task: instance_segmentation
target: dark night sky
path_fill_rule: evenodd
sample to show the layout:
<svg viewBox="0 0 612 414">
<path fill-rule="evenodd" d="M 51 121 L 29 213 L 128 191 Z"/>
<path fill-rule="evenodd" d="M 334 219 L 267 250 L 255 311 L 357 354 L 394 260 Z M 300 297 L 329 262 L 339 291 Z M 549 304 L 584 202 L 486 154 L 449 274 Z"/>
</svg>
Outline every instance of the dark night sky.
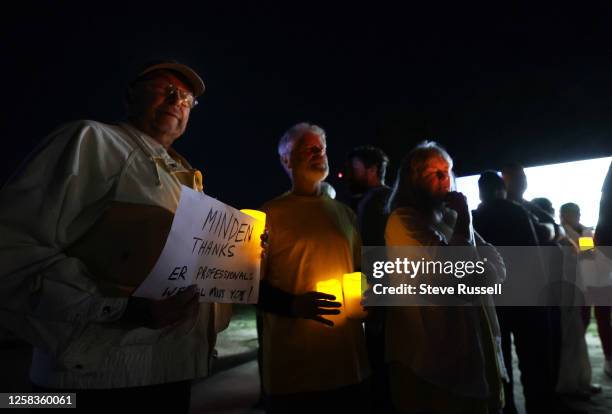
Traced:
<svg viewBox="0 0 612 414">
<path fill-rule="evenodd" d="M 84 118 L 110 122 L 123 119 L 122 97 L 126 81 L 143 62 L 161 57 L 176 58 L 199 70 L 208 88 L 192 115 L 188 131 L 174 146 L 204 172 L 206 192 L 236 207 L 252 207 L 288 189 L 289 182 L 277 161 L 276 144 L 283 131 L 300 120 L 316 122 L 327 130 L 331 166 L 334 174 L 341 166 L 345 152 L 357 144 L 372 143 L 387 151 L 395 164 L 417 142 L 425 138 L 436 139 L 449 149 L 459 174 L 475 173 L 515 159 L 529 165 L 611 155 L 612 147 L 612 8 L 608 1 L 574 2 L 574 6 L 535 2 L 491 2 L 449 6 L 450 2 L 429 2 L 427 7 L 375 5 L 252 2 L 194 3 L 190 7 L 181 1 L 156 10 L 151 2 L 118 7 L 105 3 L 68 6 L 65 2 L 26 4 L 27 10 L 3 12 L 0 45 L 4 72 L 2 132 L 8 157 L 1 170 L 2 182 L 39 140 L 63 122 Z M 332 179 L 339 191 L 343 186 Z"/>
</svg>

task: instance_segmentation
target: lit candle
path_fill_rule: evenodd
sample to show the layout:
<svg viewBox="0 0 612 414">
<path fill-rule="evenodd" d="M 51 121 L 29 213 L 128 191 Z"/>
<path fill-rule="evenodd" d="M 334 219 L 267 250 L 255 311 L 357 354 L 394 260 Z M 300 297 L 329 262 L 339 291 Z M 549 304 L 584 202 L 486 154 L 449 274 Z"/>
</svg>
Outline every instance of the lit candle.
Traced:
<svg viewBox="0 0 612 414">
<path fill-rule="evenodd" d="M 342 304 L 343 300 L 343 296 L 342 287 L 340 281 L 336 279 L 328 279 L 330 280 L 320 281 L 316 283 L 316 291 L 319 292 L 329 294 L 335 296 L 335 301 Z M 342 318 L 341 314 L 336 315 L 322 315 L 323 318 L 331 320 L 335 324 L 333 325 L 338 325 Z M 331 309 L 337 309 L 341 311 L 342 308 L 328 308 Z"/>
<path fill-rule="evenodd" d="M 579 240 L 579 245 L 580 251 L 585 251 L 590 250 L 594 248 L 594 242 L 592 237 L 580 237 Z"/>
<path fill-rule="evenodd" d="M 260 237 L 264 233 L 265 229 L 266 217 L 266 213 L 256 210 L 246 209 L 242 209 L 241 212 L 257 220 L 253 227 L 253 235 L 260 235 L 257 239 L 257 245 L 259 246 Z"/>
<path fill-rule="evenodd" d="M 261 242 L 261 235 L 265 232 L 266 215 L 264 212 L 256 210 L 246 209 L 242 209 L 241 212 L 257 220 L 253 225 L 253 234 L 255 241 L 250 241 L 248 250 L 248 254 L 252 256 L 252 260 L 261 260 L 262 251 Z M 264 272 L 264 268 L 260 268 L 260 274 Z"/>
<path fill-rule="evenodd" d="M 266 217 L 266 213 L 263 212 L 258 210 L 246 209 L 242 209 L 241 212 L 246 214 L 264 223 L 265 225 Z"/>
<path fill-rule="evenodd" d="M 353 273 L 348 273 L 343 275 L 343 288 L 347 317 L 353 319 L 363 319 L 367 316 L 361 304 L 362 296 L 365 287 L 365 283 L 362 284 L 363 280 L 363 275 L 359 272 L 355 272 Z"/>
</svg>

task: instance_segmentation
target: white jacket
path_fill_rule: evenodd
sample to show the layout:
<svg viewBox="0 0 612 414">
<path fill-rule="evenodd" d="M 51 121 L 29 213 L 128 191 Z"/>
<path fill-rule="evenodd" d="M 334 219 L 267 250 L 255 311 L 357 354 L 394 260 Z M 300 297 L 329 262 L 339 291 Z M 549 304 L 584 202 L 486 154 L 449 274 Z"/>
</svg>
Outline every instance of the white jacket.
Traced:
<svg viewBox="0 0 612 414">
<path fill-rule="evenodd" d="M 117 322 L 124 312 L 129 294 L 145 269 L 134 273 L 134 263 L 138 264 L 138 257 L 130 258 L 130 253 L 141 254 L 146 249 L 134 242 L 139 234 L 163 234 L 164 228 L 157 232 L 155 218 L 165 214 L 171 219 L 178 205 L 181 185 L 187 176 L 194 180 L 192 187 L 202 187 L 195 178 L 202 177 L 176 153 L 172 158 L 161 145 L 129 125 L 108 125 L 92 121 L 81 121 L 63 126 L 51 135 L 23 168 L 14 175 L 0 193 L 0 326 L 35 345 L 31 374 L 32 381 L 38 385 L 56 388 L 106 388 L 139 386 L 184 380 L 207 375 L 215 334 L 228 321 L 220 321 L 214 329 L 213 304 L 201 304 L 198 317 L 180 325 L 156 330 L 145 328 L 128 328 Z M 114 206 L 130 206 L 152 220 L 138 222 L 132 227 L 129 218 L 122 217 L 122 223 L 113 223 L 116 214 L 103 226 L 110 229 L 89 246 L 97 246 L 88 261 L 70 252 L 79 250 L 79 243 L 88 238 L 95 226 Z M 122 279 L 131 277 L 120 273 L 122 260 L 132 261 L 132 280 L 122 284 Z"/>
</svg>

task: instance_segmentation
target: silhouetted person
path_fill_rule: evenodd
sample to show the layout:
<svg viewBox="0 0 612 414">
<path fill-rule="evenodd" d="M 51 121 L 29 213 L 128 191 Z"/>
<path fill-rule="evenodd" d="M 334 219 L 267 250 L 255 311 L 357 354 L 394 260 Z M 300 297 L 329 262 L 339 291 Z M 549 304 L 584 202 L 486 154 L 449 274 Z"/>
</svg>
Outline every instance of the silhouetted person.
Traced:
<svg viewBox="0 0 612 414">
<path fill-rule="evenodd" d="M 595 243 L 599 246 L 601 251 L 607 256 L 612 259 L 612 164 L 611 164 L 605 179 L 602 191 L 600 202 L 599 217 L 595 233 Z"/>
<path fill-rule="evenodd" d="M 386 172 L 389 161 L 388 156 L 380 149 L 373 146 L 359 146 L 348 152 L 346 164 L 346 178 L 356 214 L 363 246 L 384 246 L 385 242 L 384 235 L 387 218 L 386 206 L 391 190 L 385 183 Z M 386 367 L 384 357 L 385 350 L 384 337 L 384 307 L 368 308 L 369 312 L 368 318 L 365 322 L 365 328 L 368 356 L 372 370 L 373 396 L 373 405 L 384 411 L 389 409 L 388 385 Z"/>
<path fill-rule="evenodd" d="M 353 149 L 347 156 L 346 177 L 357 215 L 357 219 L 363 246 L 384 246 L 384 232 L 387 216 L 385 208 L 391 189 L 385 183 L 386 170 L 389 162 L 387 155 L 380 149 L 372 146 L 362 146 Z"/>
<path fill-rule="evenodd" d="M 536 205 L 549 214 L 554 220 L 555 210 L 551 202 L 548 198 L 542 197 L 538 197 L 533 199 L 530 202 Z"/>
<path fill-rule="evenodd" d="M 487 171 L 482 174 L 478 181 L 481 203 L 473 213 L 474 229 L 488 242 L 496 246 L 524 246 L 520 250 L 513 248 L 500 249 L 506 263 L 507 281 L 504 285 L 506 295 L 519 295 L 521 290 L 535 289 L 544 286 L 545 281 L 532 280 L 531 275 L 539 273 L 528 268 L 538 267 L 542 268 L 541 277 L 545 278 L 539 253 L 534 250 L 527 250 L 527 245 L 536 250 L 539 243 L 529 213 L 522 205 L 507 199 L 504 181 L 493 171 Z M 548 314 L 544 308 L 521 306 L 523 307 L 498 306 L 497 309 L 502 337 L 502 344 L 505 362 L 511 381 L 504 384 L 505 400 L 504 414 L 517 413 L 514 400 L 512 366 L 512 334 L 516 349 L 524 392 L 527 413 L 539 413 L 548 411 L 554 399 L 551 374 L 551 362 L 547 358 L 549 351 L 547 335 L 549 331 Z"/>
<path fill-rule="evenodd" d="M 554 224 L 554 218 L 544 211 L 538 206 L 524 199 L 523 196 L 527 188 L 527 179 L 522 166 L 518 164 L 514 163 L 506 165 L 502 170 L 502 177 L 506 187 L 507 194 L 507 198 L 520 204 L 528 210 L 532 214 L 531 218 L 540 244 L 542 244 L 556 240 L 560 228 Z"/>
<path fill-rule="evenodd" d="M 563 261 L 562 252 L 558 242 L 565 237 L 563 227 L 556 223 L 553 215 L 543 209 L 535 203 L 525 200 L 523 196 L 527 188 L 527 180 L 522 166 L 517 163 L 512 163 L 505 166 L 502 170 L 502 176 L 507 188 L 507 197 L 525 207 L 529 212 L 537 234 L 544 262 L 545 274 L 548 278 L 549 289 L 546 299 L 549 304 L 548 308 L 550 327 L 550 332 L 549 350 L 552 358 L 551 387 L 555 389 L 558 379 L 559 367 L 561 355 L 561 323 L 559 287 L 563 277 L 562 265 Z M 558 408 L 562 411 L 562 403 Z M 550 203 L 544 202 L 546 206 Z"/>
</svg>

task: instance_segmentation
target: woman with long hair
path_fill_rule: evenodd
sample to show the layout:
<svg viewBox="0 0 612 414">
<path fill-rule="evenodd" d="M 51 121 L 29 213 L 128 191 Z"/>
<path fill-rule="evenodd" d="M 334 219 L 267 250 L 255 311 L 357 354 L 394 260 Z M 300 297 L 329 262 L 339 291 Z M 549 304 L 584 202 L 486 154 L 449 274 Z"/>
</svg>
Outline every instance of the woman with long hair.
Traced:
<svg viewBox="0 0 612 414">
<path fill-rule="evenodd" d="M 386 325 L 386 358 L 389 368 L 391 398 L 395 411 L 410 413 L 498 413 L 503 405 L 502 377 L 506 376 L 501 353 L 498 324 L 490 297 L 476 297 L 470 306 L 399 306 L 388 309 Z M 390 215 L 386 226 L 385 239 L 388 247 L 406 246 L 421 247 L 431 260 L 439 259 L 448 253 L 455 254 L 452 246 L 462 246 L 458 250 L 472 252 L 474 258 L 481 257 L 477 245 L 487 245 L 472 229 L 470 212 L 464 194 L 453 191 L 452 160 L 446 151 L 434 142 L 423 142 L 411 151 L 401 163 L 389 203 Z M 489 244 L 486 252 L 494 257 L 487 257 L 487 278 L 506 276 L 502 259 Z"/>
</svg>

